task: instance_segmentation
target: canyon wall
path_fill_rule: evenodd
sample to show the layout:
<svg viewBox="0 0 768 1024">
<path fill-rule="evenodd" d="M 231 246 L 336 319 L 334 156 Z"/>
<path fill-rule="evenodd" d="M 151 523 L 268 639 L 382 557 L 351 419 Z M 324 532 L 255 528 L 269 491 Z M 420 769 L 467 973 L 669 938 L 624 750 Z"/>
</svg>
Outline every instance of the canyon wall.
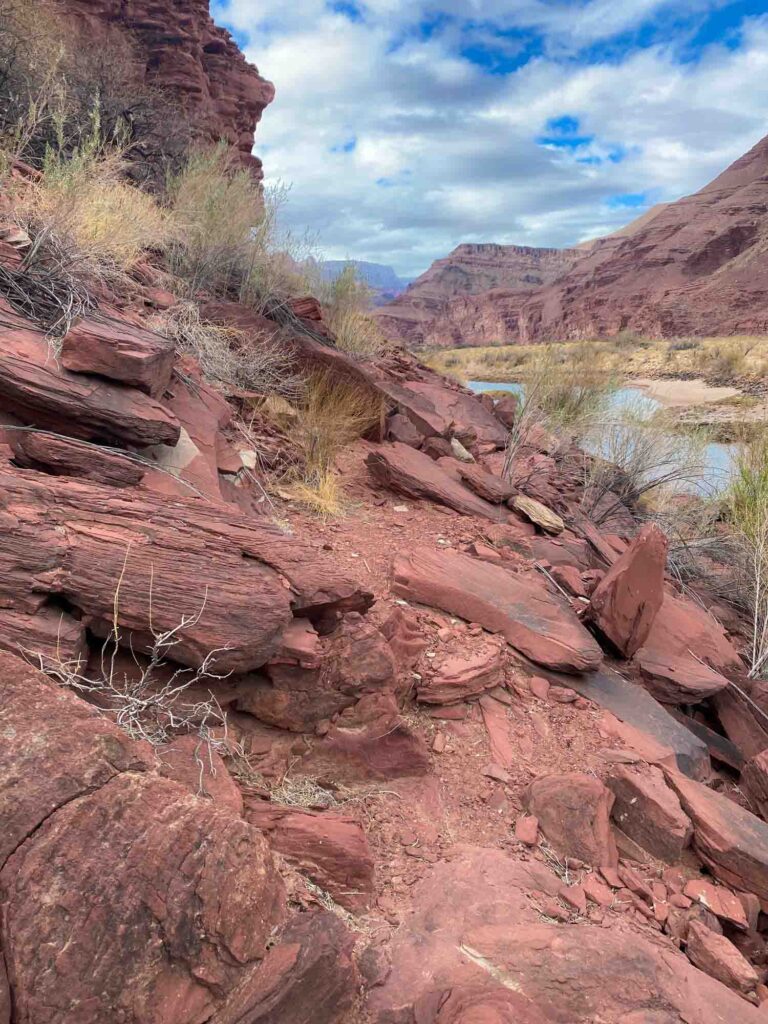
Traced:
<svg viewBox="0 0 768 1024">
<path fill-rule="evenodd" d="M 509 245 L 461 244 L 446 258 L 436 261 L 394 301 L 378 312 L 380 324 L 386 334 L 396 340 L 417 347 L 496 344 L 512 343 L 518 339 L 518 314 L 526 298 L 564 273 L 581 254 L 579 250 L 562 250 Z"/>
<path fill-rule="evenodd" d="M 154 0 L 65 0 L 64 9 L 81 22 L 83 43 L 95 45 L 107 30 L 125 33 L 144 62 L 146 82 L 165 90 L 176 99 L 199 135 L 214 141 L 223 139 L 239 150 L 242 162 L 261 178 L 261 161 L 252 154 L 255 128 L 265 108 L 274 99 L 274 88 L 243 55 L 228 31 L 215 25 L 209 13 L 208 0 L 175 0 L 171 3 L 159 3 Z"/>
</svg>

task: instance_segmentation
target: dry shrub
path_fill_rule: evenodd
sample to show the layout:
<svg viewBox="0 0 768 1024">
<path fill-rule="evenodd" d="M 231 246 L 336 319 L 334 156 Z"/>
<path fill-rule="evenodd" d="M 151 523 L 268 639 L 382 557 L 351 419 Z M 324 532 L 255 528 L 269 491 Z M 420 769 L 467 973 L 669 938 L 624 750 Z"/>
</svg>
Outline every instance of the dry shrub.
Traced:
<svg viewBox="0 0 768 1024">
<path fill-rule="evenodd" d="M 755 346 L 755 342 L 743 339 L 734 339 L 720 342 L 702 351 L 701 364 L 704 370 L 714 376 L 724 379 L 730 379 L 740 376 L 746 372 L 748 358 Z"/>
<path fill-rule="evenodd" d="M 338 347 L 353 354 L 368 357 L 378 354 L 386 345 L 386 341 L 371 313 L 372 303 L 372 291 L 359 277 L 354 265 L 348 265 L 334 280 L 325 283 L 321 289 L 321 297 L 327 322 L 335 337 Z"/>
<path fill-rule="evenodd" d="M 153 323 L 154 328 L 175 341 L 178 351 L 192 354 L 197 360 L 205 377 L 215 386 L 228 393 L 243 391 L 266 395 L 296 396 L 300 390 L 301 382 L 293 370 L 290 351 L 284 339 L 276 332 L 253 335 L 236 328 L 212 323 L 201 318 L 199 308 L 192 302 L 184 301 L 156 317 Z"/>
<path fill-rule="evenodd" d="M 736 564 L 742 600 L 748 609 L 751 617 L 751 630 L 750 673 L 752 677 L 763 676 L 768 662 L 768 431 L 764 431 L 749 443 L 742 446 L 735 473 L 727 498 L 727 508 L 729 525 L 738 547 L 738 557 Z"/>
<path fill-rule="evenodd" d="M 298 410 L 295 435 L 301 446 L 303 461 L 288 478 L 286 492 L 299 501 L 320 514 L 331 516 L 339 515 L 343 510 L 345 502 L 334 468 L 335 459 L 342 449 L 365 435 L 379 423 L 383 414 L 383 399 L 364 384 L 337 378 L 330 371 L 312 375 L 307 382 L 303 401 Z"/>
<path fill-rule="evenodd" d="M 233 295 L 252 307 L 261 310 L 276 296 L 282 300 L 306 291 L 296 256 L 291 250 L 299 246 L 288 236 L 279 236 L 277 226 L 278 212 L 287 195 L 282 187 L 264 191 L 248 170 L 240 166 L 235 152 L 223 143 L 191 153 L 183 169 L 169 179 L 168 194 L 177 236 L 168 251 L 170 269 L 187 284 L 191 295 L 201 290 L 223 295 Z"/>
</svg>

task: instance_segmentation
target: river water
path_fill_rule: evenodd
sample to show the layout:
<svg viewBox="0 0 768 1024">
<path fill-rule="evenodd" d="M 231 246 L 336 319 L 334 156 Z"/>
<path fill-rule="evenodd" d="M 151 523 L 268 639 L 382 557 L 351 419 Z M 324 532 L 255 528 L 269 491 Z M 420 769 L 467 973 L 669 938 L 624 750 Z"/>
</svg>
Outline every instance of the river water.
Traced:
<svg viewBox="0 0 768 1024">
<path fill-rule="evenodd" d="M 682 485 L 683 489 L 709 494 L 721 490 L 726 487 L 730 479 L 736 454 L 736 446 L 719 443 L 710 443 L 705 446 L 701 458 L 701 471 L 698 479 L 688 481 Z M 608 405 L 608 417 L 615 415 L 618 421 L 623 414 L 630 412 L 635 415 L 650 416 L 664 408 L 663 404 L 650 396 L 641 388 L 626 386 L 618 389 L 612 393 Z M 524 386 L 518 382 L 503 383 L 483 381 L 468 381 L 468 387 L 478 393 L 485 391 L 505 391 L 510 392 L 522 398 L 524 394 Z M 600 454 L 598 444 L 596 454 Z"/>
</svg>

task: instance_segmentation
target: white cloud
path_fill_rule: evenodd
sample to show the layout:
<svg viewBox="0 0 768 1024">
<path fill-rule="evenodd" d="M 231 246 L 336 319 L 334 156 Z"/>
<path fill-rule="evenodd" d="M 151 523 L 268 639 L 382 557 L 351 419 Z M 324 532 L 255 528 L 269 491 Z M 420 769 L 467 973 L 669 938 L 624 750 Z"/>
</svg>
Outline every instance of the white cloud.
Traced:
<svg viewBox="0 0 768 1024">
<path fill-rule="evenodd" d="M 607 61 L 584 64 L 565 52 L 568 47 L 609 38 L 636 25 L 665 6 L 660 0 L 590 0 L 581 4 L 535 0 L 443 0 L 439 5 L 420 0 L 368 0 L 364 21 L 353 21 L 319 1 L 231 0 L 225 18 L 249 39 L 247 54 L 276 85 L 278 95 L 257 129 L 256 152 L 264 155 L 267 179 L 293 183 L 286 215 L 291 227 L 316 232 L 328 257 L 351 256 L 391 263 L 403 274 L 416 274 L 461 241 L 490 240 L 538 245 L 567 245 L 594 235 L 595 228 L 612 229 L 631 219 L 636 211 L 609 207 L 608 198 L 626 193 L 648 194 L 652 201 L 673 199 L 703 185 L 768 131 L 768 17 L 746 22 L 739 49 L 711 45 L 695 62 L 681 64 L 673 40 Z M 428 34 L 406 30 L 437 9 L 483 22 L 485 45 L 494 35 L 488 24 L 539 28 L 546 33 L 538 54 L 509 75 L 494 75 L 461 56 L 456 22 Z M 579 118 L 580 133 L 594 138 L 578 150 L 546 148 L 539 142 L 549 120 L 565 115 Z"/>
</svg>

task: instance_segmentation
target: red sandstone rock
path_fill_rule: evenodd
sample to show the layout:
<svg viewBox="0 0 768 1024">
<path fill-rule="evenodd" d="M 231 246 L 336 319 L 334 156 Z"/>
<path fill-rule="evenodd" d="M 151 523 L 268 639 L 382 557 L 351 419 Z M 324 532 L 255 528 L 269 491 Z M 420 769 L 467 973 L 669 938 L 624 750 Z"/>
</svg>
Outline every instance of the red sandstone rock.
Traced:
<svg viewBox="0 0 768 1024">
<path fill-rule="evenodd" d="M 175 444 L 179 437 L 179 425 L 170 412 L 152 398 L 134 389 L 72 373 L 58 367 L 41 332 L 13 312 L 4 300 L 0 299 L 0 308 L 5 322 L 15 325 L 5 331 L 0 359 L 0 396 L 4 411 L 13 413 L 24 423 L 87 440 L 114 442 L 142 447 L 154 444 Z"/>
<path fill-rule="evenodd" d="M 19 430 L 12 433 L 11 440 L 15 462 L 20 466 L 33 468 L 50 474 L 78 477 L 113 486 L 123 487 L 135 485 L 144 477 L 146 470 L 144 466 L 119 453 L 114 453 L 105 448 L 44 432 Z"/>
<path fill-rule="evenodd" d="M 523 843 L 528 846 L 536 846 L 538 839 L 538 819 L 531 815 L 521 815 L 516 819 L 514 834 L 516 840 Z"/>
<path fill-rule="evenodd" d="M 741 660 L 720 626 L 708 613 L 688 599 L 675 596 L 667 592 L 646 641 L 635 654 L 635 660 L 641 670 L 646 686 L 657 699 L 667 703 L 694 703 L 727 687 L 726 673 L 743 673 Z"/>
<path fill-rule="evenodd" d="M 445 505 L 464 515 L 474 515 L 493 521 L 499 520 L 500 513 L 493 506 L 453 479 L 427 455 L 403 444 L 394 443 L 377 447 L 370 452 L 366 459 L 366 464 L 372 475 L 381 483 L 393 490 L 413 498 L 422 498 Z"/>
<path fill-rule="evenodd" d="M 145 744 L 132 741 L 94 708 L 54 683 L 36 669 L 10 654 L 0 653 L 0 717 L 3 739 L 0 749 L 0 811 L 4 825 L 0 837 L 0 865 L 58 809 L 103 786 L 122 772 L 150 771 L 155 765 L 151 749 Z"/>
<path fill-rule="evenodd" d="M 504 676 L 504 668 L 502 652 L 498 645 L 487 644 L 482 650 L 474 652 L 449 652 L 440 656 L 434 663 L 435 673 L 430 677 L 423 679 L 417 688 L 417 698 L 421 703 L 434 704 L 452 704 L 480 694 L 502 683 Z"/>
<path fill-rule="evenodd" d="M 518 407 L 518 400 L 516 395 L 511 393 L 505 395 L 497 400 L 494 407 L 494 412 L 497 418 L 506 428 L 511 430 L 514 425 L 516 419 Z"/>
<path fill-rule="evenodd" d="M 300 914 L 286 926 L 256 969 L 227 1000 L 226 1005 L 216 1016 L 215 1024 L 295 1024 L 340 1024 L 349 1013 L 358 997 L 359 981 L 353 957 L 355 934 L 346 927 L 337 914 L 327 911 Z"/>
<path fill-rule="evenodd" d="M 741 774 L 741 786 L 752 807 L 764 820 L 768 820 L 768 748 L 744 763 Z"/>
<path fill-rule="evenodd" d="M 165 91 L 177 99 L 188 115 L 196 133 L 214 144 L 222 138 L 239 151 L 241 162 L 260 178 L 261 161 L 251 155 L 254 143 L 254 129 L 264 109 L 274 99 L 274 86 L 259 75 L 257 69 L 246 61 L 228 31 L 214 25 L 210 17 L 208 0 L 191 0 L 182 8 L 163 6 L 159 8 L 148 0 L 135 0 L 127 6 L 114 0 L 67 0 L 66 10 L 79 16 L 84 20 L 83 36 L 98 45 L 98 29 L 105 25 L 122 32 L 138 46 L 148 83 Z"/>
<path fill-rule="evenodd" d="M 362 827 L 352 818 L 330 812 L 312 812 L 299 808 L 282 806 L 248 798 L 246 802 L 245 819 L 265 834 L 272 848 L 286 858 L 286 860 L 332 896 L 337 903 L 352 911 L 360 911 L 369 907 L 374 888 L 374 864 L 373 855 Z"/>
<path fill-rule="evenodd" d="M 588 593 L 578 569 L 572 565 L 553 566 L 551 574 L 559 585 L 568 593 L 576 597 L 587 597 Z"/>
<path fill-rule="evenodd" d="M 61 608 L 43 606 L 33 613 L 0 608 L 0 649 L 21 656 L 28 661 L 40 665 L 41 659 L 45 667 L 65 663 L 75 664 L 86 657 L 86 636 L 83 624 Z"/>
<path fill-rule="evenodd" d="M 644 771 L 618 764 L 606 780 L 615 797 L 612 814 L 615 820 L 622 831 L 650 854 L 669 863 L 675 863 L 679 861 L 692 836 L 692 826 L 689 818 L 682 810 L 678 797 L 667 785 L 660 769 L 649 766 Z"/>
<path fill-rule="evenodd" d="M 482 441 L 502 449 L 506 441 L 506 432 L 494 415 L 485 408 L 478 398 L 465 389 L 446 386 L 446 379 L 434 374 L 431 379 L 406 382 L 403 386 L 407 393 L 420 399 L 433 409 L 442 428 L 437 432 L 444 436 L 457 436 L 463 444 L 471 440 Z"/>
<path fill-rule="evenodd" d="M 139 649 L 151 644 L 150 623 L 155 632 L 177 628 L 185 617 L 172 658 L 185 664 L 197 665 L 216 648 L 216 672 L 246 671 L 264 663 L 278 649 L 281 632 L 295 614 L 312 616 L 349 608 L 365 608 L 370 600 L 329 561 L 265 523 L 233 514 L 229 509 L 196 499 L 165 499 L 67 479 L 11 470 L 0 465 L 0 513 L 4 530 L 0 546 L 0 602 L 22 611 L 36 611 L 47 593 L 64 595 L 83 615 L 83 622 L 102 636 L 111 631 L 114 606 L 118 602 L 121 639 Z"/>
<path fill-rule="evenodd" d="M 411 669 L 427 646 L 427 639 L 421 632 L 417 618 L 413 612 L 397 606 L 381 627 L 382 634 L 388 641 L 399 671 L 403 674 Z M 409 678 L 407 684 L 410 688 L 411 681 Z"/>
<path fill-rule="evenodd" d="M 589 614 L 599 629 L 625 657 L 631 657 L 646 641 L 664 597 L 664 572 L 666 563 L 667 543 L 666 537 L 654 523 L 643 528 L 624 553 L 615 561 L 592 594 Z"/>
<path fill-rule="evenodd" d="M 688 926 L 686 952 L 691 962 L 712 977 L 733 989 L 745 993 L 751 991 L 757 983 L 758 976 L 754 969 L 738 950 L 725 936 L 716 934 L 700 922 L 692 920 Z"/>
<path fill-rule="evenodd" d="M 768 161 L 768 138 L 763 139 L 703 189 L 674 203 L 658 205 L 616 234 L 597 240 L 561 279 L 532 297 L 520 313 L 519 340 L 604 337 L 628 328 L 655 337 L 763 332 L 768 322 L 768 285 L 761 253 L 768 226 L 761 204 Z"/>
<path fill-rule="evenodd" d="M 238 701 L 238 707 L 272 725 L 299 732 L 312 730 L 320 721 L 328 719 L 351 705 L 364 693 L 390 691 L 394 688 L 396 667 L 389 644 L 375 626 L 358 614 L 350 613 L 334 632 L 318 641 L 316 659 L 307 659 L 301 651 L 298 658 L 291 656 L 290 650 L 279 650 L 264 669 L 267 678 L 249 677 L 244 679 L 244 691 Z"/>
<path fill-rule="evenodd" d="M 527 793 L 528 810 L 537 818 L 541 829 L 547 838 L 560 853 L 600 867 L 615 868 L 618 862 L 618 856 L 610 825 L 610 814 L 614 799 L 612 793 L 596 778 L 576 772 L 554 775 L 536 779 L 530 786 Z"/>
<path fill-rule="evenodd" d="M 241 791 L 232 778 L 220 754 L 197 735 L 187 734 L 157 748 L 158 770 L 161 775 L 183 786 L 194 795 L 209 800 L 218 807 L 227 809 L 239 816 L 243 811 L 243 799 Z"/>
<path fill-rule="evenodd" d="M 536 582 L 518 577 L 501 567 L 453 552 L 439 552 L 423 548 L 406 555 L 398 555 L 393 568 L 393 591 L 403 597 L 444 610 L 503 635 L 510 644 L 536 662 L 550 668 L 568 671 L 584 671 L 600 663 L 601 653 L 596 643 L 579 622 L 571 610 Z"/>
<path fill-rule="evenodd" d="M 405 927 L 399 928 L 392 942 L 392 969 L 385 983 L 368 994 L 367 1006 L 374 1024 L 403 1020 L 421 1020 L 414 1013 L 436 994 L 439 1007 L 447 992 L 475 986 L 523 994 L 547 1021 L 571 1024 L 657 1024 L 687 1020 L 699 1024 L 758 1024 L 759 1012 L 737 994 L 693 968 L 683 955 L 628 929 L 598 927 L 588 923 L 573 927 L 543 923 L 528 894 L 535 889 L 554 899 L 562 882 L 536 862 L 522 863 L 498 850 L 465 847 L 457 849 L 451 861 L 438 863 L 414 891 L 414 911 Z M 530 1006 L 517 1007 L 512 1018 L 491 1013 L 487 1005 L 476 999 L 459 1019 L 464 1024 L 528 1023 Z"/>
<path fill-rule="evenodd" d="M 411 422 L 408 418 L 399 413 L 394 413 L 387 421 L 386 427 L 387 431 L 386 438 L 391 441 L 405 444 L 418 449 L 424 441 L 424 437 Z"/>
<path fill-rule="evenodd" d="M 768 825 L 732 801 L 700 784 L 673 772 L 666 772 L 668 781 L 678 794 L 683 808 L 692 820 L 694 828 L 694 848 L 715 876 L 726 884 L 743 891 L 755 893 L 762 901 L 768 900 Z"/>
<path fill-rule="evenodd" d="M 514 488 L 504 479 L 487 472 L 477 465 L 464 465 L 459 466 L 459 475 L 471 490 L 484 499 L 494 504 L 502 504 L 508 500 L 514 492 Z"/>
<path fill-rule="evenodd" d="M 437 989 L 423 995 L 414 1007 L 415 1019 L 420 1024 L 463 1024 L 470 1021 L 479 1024 L 546 1024 L 546 1017 L 523 995 L 490 981 L 484 984 L 480 981 L 473 985 L 453 986 L 442 991 Z"/>
<path fill-rule="evenodd" d="M 104 315 L 80 320 L 64 336 L 61 347 L 61 363 L 68 370 L 108 378 L 138 389 L 157 398 L 162 396 L 171 379 L 175 353 L 173 341 L 154 332 L 122 320 Z"/>
<path fill-rule="evenodd" d="M 721 919 L 743 929 L 747 929 L 747 918 L 741 902 L 735 894 L 723 886 L 715 885 L 701 878 L 689 880 L 684 889 L 684 895 L 693 901 L 699 903 L 716 916 Z"/>
</svg>

